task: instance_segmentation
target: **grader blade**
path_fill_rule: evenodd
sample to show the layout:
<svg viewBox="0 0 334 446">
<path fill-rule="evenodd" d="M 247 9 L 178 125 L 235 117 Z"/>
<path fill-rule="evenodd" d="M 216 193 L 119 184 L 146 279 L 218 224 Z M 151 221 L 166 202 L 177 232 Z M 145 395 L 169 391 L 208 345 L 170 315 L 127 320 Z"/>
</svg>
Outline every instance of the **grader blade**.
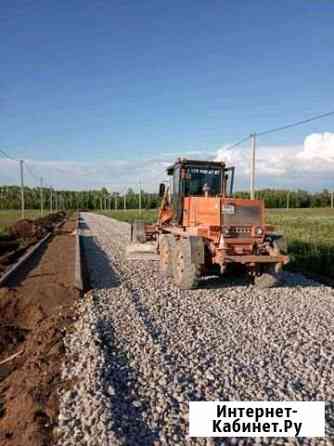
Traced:
<svg viewBox="0 0 334 446">
<path fill-rule="evenodd" d="M 160 257 L 157 253 L 156 244 L 149 242 L 144 243 L 132 243 L 127 246 L 126 251 L 126 258 L 129 260 L 144 260 L 159 261 Z"/>
<path fill-rule="evenodd" d="M 152 260 L 156 261 L 159 260 L 159 256 L 157 252 L 157 248 L 156 243 L 152 238 L 152 234 L 154 233 L 154 229 L 152 225 L 147 225 L 142 221 L 136 220 L 131 225 L 131 243 L 127 246 L 126 251 L 126 258 L 129 260 Z"/>
</svg>

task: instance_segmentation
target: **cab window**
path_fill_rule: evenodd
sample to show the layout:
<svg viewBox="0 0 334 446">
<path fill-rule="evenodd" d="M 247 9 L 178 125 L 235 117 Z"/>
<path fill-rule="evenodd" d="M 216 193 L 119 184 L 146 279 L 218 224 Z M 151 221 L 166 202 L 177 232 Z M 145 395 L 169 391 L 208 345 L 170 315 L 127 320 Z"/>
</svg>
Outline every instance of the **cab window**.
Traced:
<svg viewBox="0 0 334 446">
<path fill-rule="evenodd" d="M 208 169 L 193 167 L 189 167 L 186 172 L 185 179 L 185 196 L 203 196 L 206 190 L 209 196 L 215 196 L 221 193 L 221 169 Z"/>
</svg>

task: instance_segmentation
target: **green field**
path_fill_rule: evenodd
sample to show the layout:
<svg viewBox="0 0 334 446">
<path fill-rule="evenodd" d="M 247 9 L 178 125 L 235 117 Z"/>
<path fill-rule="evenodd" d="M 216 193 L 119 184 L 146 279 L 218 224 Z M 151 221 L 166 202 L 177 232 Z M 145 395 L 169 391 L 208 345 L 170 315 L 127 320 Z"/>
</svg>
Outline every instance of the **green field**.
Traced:
<svg viewBox="0 0 334 446">
<path fill-rule="evenodd" d="M 274 225 L 277 229 L 285 234 L 288 240 L 290 260 L 289 269 L 296 270 L 329 277 L 334 279 L 334 209 L 324 208 L 315 208 L 311 209 L 267 210 L 267 222 Z"/>
<path fill-rule="evenodd" d="M 97 213 L 111 217 L 121 221 L 129 222 L 133 222 L 135 220 L 139 219 L 143 219 L 147 223 L 153 223 L 157 221 L 157 209 L 143 210 L 140 214 L 140 211 L 136 209 L 129 209 L 131 210 L 103 211 L 94 211 Z"/>
<path fill-rule="evenodd" d="M 324 208 L 312 208 L 308 209 L 271 209 L 267 210 L 267 215 L 266 222 L 275 226 L 275 230 L 284 233 L 288 240 L 290 262 L 287 269 L 334 278 L 334 209 Z M 103 214 L 124 221 L 131 221 L 141 218 L 150 223 L 156 221 L 157 210 L 143 210 L 141 215 L 138 210 L 120 210 L 118 211 L 104 211 Z"/>
<path fill-rule="evenodd" d="M 19 210 L 0 210 L 0 232 L 2 233 L 6 232 L 6 229 L 17 220 L 21 219 L 21 211 Z M 39 217 L 40 215 L 40 210 L 25 210 L 25 218 L 30 219 L 34 219 Z"/>
</svg>

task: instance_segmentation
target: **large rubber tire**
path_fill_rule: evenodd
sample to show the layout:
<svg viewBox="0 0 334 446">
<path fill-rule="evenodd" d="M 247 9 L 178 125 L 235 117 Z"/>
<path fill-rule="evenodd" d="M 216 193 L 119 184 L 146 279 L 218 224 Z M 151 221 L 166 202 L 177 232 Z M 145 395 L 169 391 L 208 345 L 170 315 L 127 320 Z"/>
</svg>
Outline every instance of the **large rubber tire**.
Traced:
<svg viewBox="0 0 334 446">
<path fill-rule="evenodd" d="M 191 251 L 189 248 L 189 241 L 186 239 L 181 239 L 176 243 L 175 258 L 173 272 L 174 281 L 177 287 L 181 289 L 193 289 L 198 287 L 199 281 L 201 274 L 201 265 L 191 262 Z"/>
<path fill-rule="evenodd" d="M 173 269 L 174 257 L 175 253 L 176 241 L 174 236 L 169 234 L 163 234 L 159 236 L 159 243 L 160 265 L 160 272 L 162 276 L 168 277 L 173 275 Z"/>
</svg>

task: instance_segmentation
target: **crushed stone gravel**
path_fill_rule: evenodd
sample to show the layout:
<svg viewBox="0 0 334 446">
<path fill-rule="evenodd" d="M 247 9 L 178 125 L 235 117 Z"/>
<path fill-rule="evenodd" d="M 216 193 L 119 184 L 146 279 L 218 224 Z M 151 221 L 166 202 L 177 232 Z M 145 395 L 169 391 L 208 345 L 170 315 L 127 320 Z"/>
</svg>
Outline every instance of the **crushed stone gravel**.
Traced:
<svg viewBox="0 0 334 446">
<path fill-rule="evenodd" d="M 170 280 L 160 276 L 158 262 L 125 261 L 125 248 L 129 240 L 129 225 L 106 217 L 89 213 L 82 213 L 82 236 L 92 289 L 77 307 L 78 321 L 65 338 L 67 357 L 63 370 L 63 380 L 70 383 L 68 390 L 62 390 L 59 423 L 55 433 L 61 446 L 80 445 L 153 445 L 276 444 L 331 445 L 333 441 L 333 404 L 327 404 L 327 439 L 282 439 L 274 438 L 246 439 L 210 439 L 188 438 L 188 400 L 334 400 L 334 290 L 309 280 L 301 275 L 283 273 L 283 285 L 277 288 L 261 290 L 238 279 L 224 278 L 203 280 L 199 289 L 188 291 L 178 290 Z"/>
</svg>

